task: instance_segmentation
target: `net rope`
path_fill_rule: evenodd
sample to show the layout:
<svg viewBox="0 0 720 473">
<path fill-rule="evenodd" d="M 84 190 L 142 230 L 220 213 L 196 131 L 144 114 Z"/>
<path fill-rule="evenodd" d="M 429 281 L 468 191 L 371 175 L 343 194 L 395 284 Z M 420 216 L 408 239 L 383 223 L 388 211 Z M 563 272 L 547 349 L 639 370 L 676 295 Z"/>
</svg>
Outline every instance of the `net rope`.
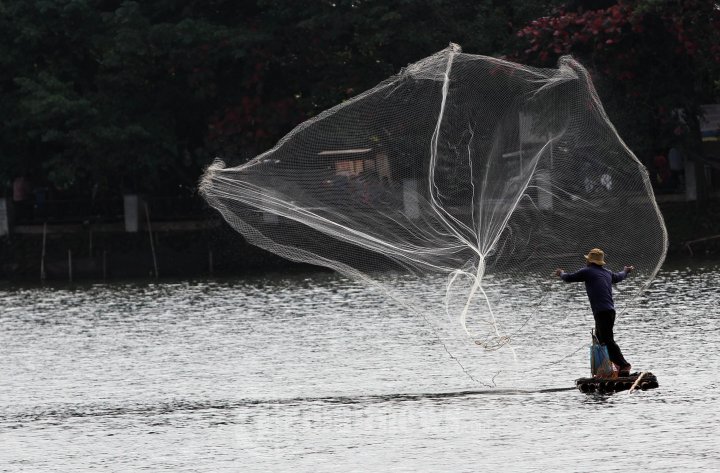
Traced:
<svg viewBox="0 0 720 473">
<path fill-rule="evenodd" d="M 491 361 L 476 372 L 485 379 L 517 355 L 511 341 L 530 343 L 538 314 L 550 314 L 558 306 L 557 281 L 550 277 L 555 268 L 577 269 L 589 248 L 601 247 L 616 266 L 632 262 L 638 270 L 615 298 L 620 309 L 647 287 L 659 269 L 667 250 L 667 235 L 645 168 L 623 142 L 606 115 L 587 71 L 569 55 L 561 58 L 556 69 L 538 69 L 495 58 L 464 53 L 453 43 L 448 48 L 408 66 L 375 87 L 300 124 L 272 148 L 246 163 L 230 167 L 218 158 L 201 178 L 200 192 L 211 206 L 251 243 L 291 260 L 328 267 L 383 292 L 423 317 L 450 356 L 472 377 L 473 368 L 458 361 L 467 353 L 481 352 Z"/>
</svg>

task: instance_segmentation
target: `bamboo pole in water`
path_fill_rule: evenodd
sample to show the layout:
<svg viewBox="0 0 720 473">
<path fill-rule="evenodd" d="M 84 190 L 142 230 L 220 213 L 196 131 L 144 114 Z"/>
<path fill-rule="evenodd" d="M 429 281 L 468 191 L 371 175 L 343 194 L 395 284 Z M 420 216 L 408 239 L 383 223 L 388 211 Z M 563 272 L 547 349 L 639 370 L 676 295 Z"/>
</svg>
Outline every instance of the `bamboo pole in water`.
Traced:
<svg viewBox="0 0 720 473">
<path fill-rule="evenodd" d="M 642 372 L 638 378 L 636 380 L 629 390 L 628 394 L 632 393 L 636 388 L 645 375 L 646 373 L 647 372 Z"/>
<path fill-rule="evenodd" d="M 42 246 L 41 259 L 40 276 L 42 282 L 46 279 L 45 266 L 46 243 L 47 225 L 46 221 L 43 226 L 43 235 Z"/>
<path fill-rule="evenodd" d="M 149 214 L 149 209 L 147 204 L 145 201 L 144 206 L 146 216 L 146 220 L 150 241 L 154 267 L 155 279 L 158 279 L 159 277 L 158 265 L 157 260 L 154 243 Z"/>
<path fill-rule="evenodd" d="M 209 269 L 209 273 L 212 277 L 213 273 L 213 254 L 212 249 L 209 249 L 208 257 Z"/>
<path fill-rule="evenodd" d="M 72 282 L 73 279 L 72 274 L 72 250 L 69 249 L 68 252 L 68 272 L 69 282 Z"/>
<path fill-rule="evenodd" d="M 102 270 L 103 280 L 107 280 L 107 251 L 103 249 Z"/>
</svg>

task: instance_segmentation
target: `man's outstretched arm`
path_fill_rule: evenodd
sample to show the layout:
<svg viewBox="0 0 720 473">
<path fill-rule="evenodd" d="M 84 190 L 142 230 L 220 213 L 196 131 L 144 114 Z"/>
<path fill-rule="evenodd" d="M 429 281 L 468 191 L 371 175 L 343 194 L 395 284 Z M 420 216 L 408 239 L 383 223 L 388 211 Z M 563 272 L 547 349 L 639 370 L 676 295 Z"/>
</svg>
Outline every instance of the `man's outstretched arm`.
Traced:
<svg viewBox="0 0 720 473">
<path fill-rule="evenodd" d="M 612 283 L 616 283 L 621 281 L 625 279 L 629 273 L 633 271 L 634 270 L 634 266 L 630 265 L 632 266 L 625 266 L 623 271 L 612 273 Z"/>
<path fill-rule="evenodd" d="M 586 268 L 583 268 L 573 273 L 566 273 L 563 269 L 557 268 L 554 274 L 559 277 L 566 282 L 580 282 L 585 280 Z"/>
</svg>

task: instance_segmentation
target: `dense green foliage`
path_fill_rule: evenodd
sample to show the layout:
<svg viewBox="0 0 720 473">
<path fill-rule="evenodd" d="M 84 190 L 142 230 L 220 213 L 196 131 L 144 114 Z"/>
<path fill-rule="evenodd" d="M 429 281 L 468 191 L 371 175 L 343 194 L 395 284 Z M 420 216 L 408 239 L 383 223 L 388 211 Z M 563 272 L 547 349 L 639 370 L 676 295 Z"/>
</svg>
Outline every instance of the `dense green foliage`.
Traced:
<svg viewBox="0 0 720 473">
<path fill-rule="evenodd" d="M 696 105 L 714 93 L 712 77 L 717 77 L 717 32 L 705 35 L 718 8 L 711 2 L 649 0 L 627 2 L 618 32 L 602 26 L 602 38 L 608 47 L 582 48 L 573 28 L 557 26 L 572 10 L 575 14 L 609 8 L 616 2 L 576 1 L 563 10 L 552 0 L 315 0 L 304 2 L 289 0 L 161 0 L 148 2 L 109 0 L 0 0 L 0 183 L 25 173 L 56 188 L 80 195 L 94 190 L 102 195 L 116 195 L 127 190 L 166 195 L 192 192 L 202 169 L 216 154 L 238 163 L 269 147 L 300 121 L 370 87 L 404 66 L 456 42 L 468 53 L 515 56 L 531 62 L 551 64 L 559 53 L 577 53 L 599 78 L 602 99 L 617 92 L 632 105 L 622 123 L 633 124 L 633 116 L 642 115 L 642 137 L 664 115 L 650 111 Z M 697 54 L 686 60 L 681 59 L 691 48 L 674 31 L 675 39 L 663 36 L 667 25 L 679 23 L 688 29 Z M 632 30 L 639 13 L 662 23 L 661 27 Z M 679 41 L 686 46 L 682 52 L 673 51 Z M 536 32 L 543 41 L 528 39 Z M 620 76 L 627 70 L 635 76 Z"/>
</svg>

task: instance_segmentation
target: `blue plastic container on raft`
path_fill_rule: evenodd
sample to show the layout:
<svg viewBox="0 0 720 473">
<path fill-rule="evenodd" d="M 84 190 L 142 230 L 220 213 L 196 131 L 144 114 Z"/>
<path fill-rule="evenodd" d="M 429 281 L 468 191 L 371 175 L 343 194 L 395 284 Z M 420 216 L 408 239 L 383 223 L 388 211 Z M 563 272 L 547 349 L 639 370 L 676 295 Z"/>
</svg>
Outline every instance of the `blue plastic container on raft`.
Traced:
<svg viewBox="0 0 720 473">
<path fill-rule="evenodd" d="M 633 373 L 627 376 L 618 377 L 618 370 L 610 360 L 607 348 L 604 344 L 600 344 L 596 336 L 591 331 L 593 343 L 590 348 L 590 361 L 592 378 L 581 378 L 576 380 L 576 386 L 581 392 L 590 393 L 608 393 L 634 389 L 644 390 L 656 388 L 659 386 L 657 379 L 651 372 L 639 372 Z"/>
</svg>

